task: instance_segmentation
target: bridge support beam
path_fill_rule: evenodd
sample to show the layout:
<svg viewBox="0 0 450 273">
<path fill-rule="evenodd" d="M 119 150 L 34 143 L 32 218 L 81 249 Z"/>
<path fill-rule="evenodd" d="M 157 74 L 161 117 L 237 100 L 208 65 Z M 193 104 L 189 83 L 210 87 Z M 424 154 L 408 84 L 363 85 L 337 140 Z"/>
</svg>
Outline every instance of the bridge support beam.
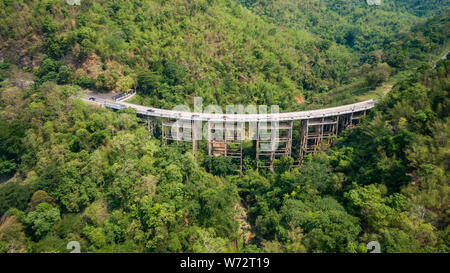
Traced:
<svg viewBox="0 0 450 273">
<path fill-rule="evenodd" d="M 157 126 L 158 120 L 158 119 L 159 118 L 150 116 L 142 115 L 138 115 L 138 117 L 140 117 L 139 123 L 143 123 L 145 127 L 149 132 L 150 139 L 152 137 L 153 137 Z"/>
<path fill-rule="evenodd" d="M 223 122 L 208 122 L 207 127 L 208 149 L 208 155 L 221 156 L 230 157 L 234 163 L 239 164 L 241 171 L 242 169 L 243 156 L 242 149 L 243 142 L 245 135 L 245 123 L 241 122 L 229 121 Z"/>
<path fill-rule="evenodd" d="M 192 120 L 173 119 L 167 118 L 161 118 L 162 123 L 161 126 L 163 144 L 167 144 L 169 142 L 176 142 L 177 144 L 180 142 L 193 142 L 193 148 L 195 151 L 197 144 L 196 146 L 196 141 L 193 140 L 193 128 L 195 128 L 194 124 Z"/>
<path fill-rule="evenodd" d="M 352 127 L 358 125 L 361 121 L 362 118 L 367 115 L 367 110 L 363 110 L 363 111 L 356 112 L 352 112 L 351 117 L 351 123 Z"/>
<path fill-rule="evenodd" d="M 201 135 L 202 121 L 198 120 L 191 120 L 192 141 L 192 148 L 193 152 L 197 151 L 198 147 L 198 145 Z"/>
<path fill-rule="evenodd" d="M 341 124 L 342 128 L 346 128 L 348 127 L 353 128 L 361 122 L 361 118 L 367 115 L 367 114 L 369 110 L 363 110 L 361 111 L 356 111 L 349 114 L 343 115 L 341 117 Z"/>
<path fill-rule="evenodd" d="M 330 145 L 331 136 L 336 136 L 342 128 L 352 127 L 360 123 L 361 118 L 371 109 L 375 106 L 376 101 L 371 100 L 337 107 L 299 112 L 283 113 L 267 115 L 267 112 L 258 114 L 240 114 L 232 115 L 231 118 L 237 120 L 231 121 L 230 116 L 210 115 L 197 111 L 188 117 L 180 111 L 170 111 L 162 109 L 148 108 L 128 103 L 117 103 L 98 97 L 91 97 L 91 94 L 85 94 L 82 99 L 88 103 L 106 107 L 115 110 L 121 110 L 127 108 L 134 108 L 138 116 L 142 116 L 142 121 L 147 123 L 148 130 L 153 133 L 157 123 L 157 119 L 161 117 L 161 136 L 164 144 L 170 141 L 181 142 L 192 142 L 192 148 L 195 152 L 198 147 L 198 141 L 201 137 L 202 122 L 207 122 L 208 148 L 208 155 L 222 155 L 238 158 L 242 169 L 242 144 L 244 137 L 252 140 L 256 139 L 256 160 L 263 163 L 260 167 L 267 167 L 273 170 L 273 160 L 285 156 L 290 156 L 292 152 L 292 141 L 293 121 L 301 121 L 300 132 L 300 147 L 298 164 L 302 163 L 304 158 L 307 154 L 316 152 L 325 137 Z M 275 116 L 275 123 L 281 124 L 274 129 L 268 127 L 266 122 L 271 122 Z M 237 129 L 227 130 L 227 123 L 231 124 L 230 120 Z M 245 126 L 248 122 L 248 137 L 246 133 Z M 215 130 L 222 135 L 218 139 Z M 262 124 L 260 120 L 265 120 L 266 124 Z M 239 133 L 243 137 L 236 138 Z M 215 122 L 209 122 L 212 118 Z M 224 123 L 226 128 L 223 128 Z"/>
<path fill-rule="evenodd" d="M 257 164 L 258 168 L 268 168 L 273 171 L 273 160 L 278 159 L 284 156 L 290 156 L 292 148 L 292 135 L 293 121 L 284 121 L 283 122 L 279 122 L 270 125 L 265 122 L 258 122 L 257 126 L 256 147 L 256 156 Z"/>
<path fill-rule="evenodd" d="M 147 129 L 149 132 L 151 137 L 152 136 L 153 136 L 155 131 L 158 120 L 157 122 L 157 118 L 153 117 L 146 117 L 145 119 L 147 123 Z"/>
<path fill-rule="evenodd" d="M 311 153 L 315 153 L 319 150 L 321 146 L 329 146 L 334 138 L 338 135 L 340 128 L 352 127 L 358 124 L 363 116 L 367 114 L 368 110 L 359 110 L 352 113 L 318 118 L 312 118 L 301 120 L 300 131 L 300 142 L 299 159 L 296 164 L 302 164 L 306 155 Z M 274 121 L 269 120 L 256 122 L 256 159 L 258 168 L 267 168 L 273 171 L 273 160 L 292 155 L 292 143 L 293 121 Z M 222 121 L 207 121 L 207 127 L 208 155 L 223 156 L 232 158 L 234 162 L 238 163 L 242 169 L 243 158 L 242 145 L 246 135 L 245 122 L 239 121 L 226 120 Z M 168 141 L 181 142 L 192 142 L 192 148 L 194 152 L 198 149 L 199 134 L 201 133 L 202 121 L 198 120 L 188 120 L 173 118 L 162 118 L 162 138 L 165 145 Z M 147 119 L 149 131 L 153 131 L 155 127 L 155 119 Z"/>
<path fill-rule="evenodd" d="M 325 138 L 326 142 L 326 146 L 330 144 L 333 136 L 337 136 L 339 127 L 339 122 L 340 116 L 335 116 L 331 117 L 326 117 L 303 120 L 300 129 L 300 164 L 303 163 L 304 157 L 309 154 L 318 151 L 319 147 L 323 142 Z"/>
</svg>

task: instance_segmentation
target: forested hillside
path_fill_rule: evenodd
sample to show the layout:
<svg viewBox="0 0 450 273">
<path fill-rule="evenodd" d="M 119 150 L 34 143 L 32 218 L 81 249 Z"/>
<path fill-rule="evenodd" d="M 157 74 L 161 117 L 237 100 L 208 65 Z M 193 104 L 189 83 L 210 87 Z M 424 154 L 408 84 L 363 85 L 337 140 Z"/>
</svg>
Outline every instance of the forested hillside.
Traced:
<svg viewBox="0 0 450 273">
<path fill-rule="evenodd" d="M 448 41 L 450 27 L 447 15 L 450 7 L 442 1 L 396 1 L 384 0 L 380 6 L 369 6 L 364 0 L 322 1 L 300 0 L 238 0 L 241 4 L 260 16 L 266 21 L 290 29 L 307 30 L 314 35 L 323 39 L 323 44 L 334 44 L 341 45 L 353 55 L 359 66 L 348 71 L 346 80 L 339 85 L 323 85 L 318 89 L 304 89 L 303 93 L 311 109 L 326 105 L 336 105 L 353 102 L 360 97 L 379 97 L 397 81 L 397 77 L 390 78 L 400 72 L 412 71 L 425 61 L 430 61 L 443 52 L 447 52 L 450 48 Z M 334 62 L 327 62 L 327 66 L 333 66 Z M 379 88 L 387 80 L 386 87 Z M 377 87 L 382 90 L 371 91 Z"/>
<path fill-rule="evenodd" d="M 79 241 L 83 252 L 352 252 L 367 252 L 366 243 L 380 241 L 382 252 L 449 252 L 450 142 L 449 94 L 450 86 L 450 61 L 441 56 L 448 52 L 450 24 L 445 1 L 384 1 L 381 7 L 368 6 L 365 1 L 333 1 L 129 0 L 81 0 L 81 6 L 71 6 L 56 0 L 0 0 L 0 252 L 67 252 L 68 241 Z M 242 172 L 228 157 L 206 156 L 204 145 L 195 154 L 189 145 L 164 145 L 157 135 L 151 135 L 132 109 L 115 111 L 87 105 L 75 97 L 87 89 L 99 92 L 122 92 L 137 88 L 136 103 L 169 108 L 178 103 L 191 104 L 193 96 L 202 96 L 204 103 L 278 104 L 283 111 L 313 108 L 352 102 L 361 98 L 377 98 L 381 101 L 356 128 L 348 128 L 336 139 L 331 147 L 309 155 L 301 166 L 293 167 L 293 158 L 285 157 L 274 162 L 274 172 L 256 169 L 253 142 L 245 142 Z"/>
<path fill-rule="evenodd" d="M 426 14 L 433 16 L 443 12 L 449 12 L 449 6 L 439 0 L 433 1 L 383 0 L 380 6 L 370 6 L 363 0 L 316 1 L 312 0 L 282 0 L 278 1 L 266 0 L 239 0 L 242 4 L 257 14 L 263 15 L 269 21 L 298 29 L 307 29 L 313 33 L 325 39 L 333 41 L 365 53 L 380 49 L 384 44 L 391 37 L 402 32 L 407 32 L 412 25 L 422 21 Z"/>
<path fill-rule="evenodd" d="M 291 9 L 288 1 L 277 1 L 276 7 L 282 11 L 273 14 L 273 22 L 259 15 L 259 5 L 268 9 L 270 5 L 256 2 L 247 8 L 238 2 L 229 0 L 174 1 L 138 0 L 117 1 L 87 0 L 81 1 L 81 6 L 71 6 L 60 0 L 0 1 L 0 57 L 16 63 L 34 73 L 37 82 L 52 81 L 62 84 L 76 84 L 84 88 L 105 92 L 113 90 L 119 92 L 134 88 L 138 89 L 139 95 L 136 102 L 149 105 L 168 108 L 181 103 L 192 103 L 193 96 L 201 96 L 205 103 L 215 103 L 223 106 L 229 103 L 280 105 L 282 110 L 301 109 L 304 97 L 309 100 L 314 94 L 325 93 L 358 80 L 363 63 L 372 65 L 377 58 L 384 62 L 381 49 L 390 38 L 425 20 L 407 12 L 384 5 L 380 8 L 368 7 L 364 1 L 354 1 L 344 4 L 333 1 L 325 1 L 320 5 L 312 4 L 305 9 Z M 441 41 L 434 41 L 422 50 L 428 55 L 440 49 Z M 284 20 L 285 12 L 295 19 L 291 24 Z M 371 70 L 377 71 L 377 67 L 370 66 Z M 313 20 L 307 16 L 317 16 Z M 355 53 L 355 49 L 365 53 Z M 416 47 L 425 46 L 420 43 Z"/>
</svg>

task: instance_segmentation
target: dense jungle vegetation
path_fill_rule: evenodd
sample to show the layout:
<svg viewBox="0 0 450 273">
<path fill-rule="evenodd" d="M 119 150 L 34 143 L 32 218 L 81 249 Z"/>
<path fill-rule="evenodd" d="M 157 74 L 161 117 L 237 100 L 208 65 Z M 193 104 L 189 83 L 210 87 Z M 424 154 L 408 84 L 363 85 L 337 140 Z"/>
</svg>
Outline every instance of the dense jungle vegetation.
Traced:
<svg viewBox="0 0 450 273">
<path fill-rule="evenodd" d="M 419 27 L 427 17 L 415 15 L 415 9 L 388 1 L 379 8 L 366 6 L 365 1 L 299 1 L 298 8 L 291 8 L 292 1 L 255 1 L 250 10 L 244 7 L 251 5 L 229 0 L 165 1 L 146 0 L 108 1 L 83 0 L 81 6 L 69 6 L 64 1 L 54 0 L 15 1 L 3 0 L 0 4 L 2 14 L 0 28 L 2 40 L 1 55 L 34 72 L 37 82 L 55 81 L 61 84 L 74 84 L 99 91 L 121 91 L 136 87 L 140 94 L 137 103 L 168 108 L 181 103 L 192 103 L 192 96 L 201 96 L 206 104 L 213 103 L 224 106 L 228 103 L 280 105 L 281 109 L 301 109 L 307 106 L 292 103 L 292 99 L 300 103 L 305 99 L 358 81 L 361 74 L 372 72 L 377 79 L 387 77 L 381 72 L 386 71 L 386 64 L 395 68 L 406 65 L 397 59 L 404 59 L 397 54 L 396 35 L 414 35 L 416 31 L 410 27 Z M 405 46 L 414 51 L 417 58 L 427 59 L 443 47 L 448 27 L 413 37 Z M 263 7 L 272 11 L 271 6 L 277 6 L 280 12 L 272 12 L 276 19 L 274 23 L 258 15 Z M 448 5 L 429 5 L 427 10 L 433 13 L 448 9 Z M 289 24 L 285 17 L 298 18 Z M 371 84 L 377 85 L 380 81 L 375 79 Z"/>
<path fill-rule="evenodd" d="M 450 61 L 443 57 L 449 50 L 450 21 L 446 1 L 382 1 L 382 6 L 368 6 L 365 1 L 266 0 L 262 1 L 224 0 L 81 0 L 81 6 L 69 6 L 64 0 L 0 0 L 0 252 L 67 252 L 68 241 L 79 241 L 84 252 L 367 252 L 366 243 L 377 240 L 383 252 L 450 252 L 449 214 L 450 120 L 449 113 Z M 151 136 L 132 110 L 113 111 L 87 105 L 75 96 L 87 90 L 99 92 L 124 92 L 132 88 L 137 90 L 136 103 L 168 108 L 181 103 L 192 104 L 193 96 L 201 96 L 205 104 L 278 104 L 283 112 L 341 104 L 376 94 L 381 100 L 357 128 L 345 130 L 331 147 L 309 156 L 301 166 L 293 167 L 293 158 L 286 157 L 276 161 L 273 173 L 256 169 L 253 142 L 245 142 L 243 171 L 227 158 L 206 156 L 204 142 L 195 154 L 188 145 L 163 145 L 158 136 Z"/>
</svg>

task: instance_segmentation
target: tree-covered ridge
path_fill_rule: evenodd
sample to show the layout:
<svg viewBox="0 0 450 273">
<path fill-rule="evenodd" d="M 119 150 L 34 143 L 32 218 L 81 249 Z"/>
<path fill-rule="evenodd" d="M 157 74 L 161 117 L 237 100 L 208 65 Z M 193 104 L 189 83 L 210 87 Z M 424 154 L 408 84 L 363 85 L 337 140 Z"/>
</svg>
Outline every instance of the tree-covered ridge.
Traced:
<svg viewBox="0 0 450 273">
<path fill-rule="evenodd" d="M 285 109 L 292 105 L 292 97 L 301 98 L 303 90 L 316 90 L 322 88 L 332 88 L 347 81 L 346 71 L 357 66 L 357 60 L 344 47 L 324 41 L 303 30 L 286 29 L 267 23 L 242 6 L 230 0 L 200 1 L 173 1 L 139 0 L 116 1 L 86 0 L 81 2 L 81 6 L 69 6 L 63 1 L 50 0 L 18 1 L 4 1 L 0 1 L 2 55 L 27 67 L 34 68 L 39 81 L 51 80 L 61 84 L 74 83 L 86 88 L 101 90 L 119 90 L 137 86 L 139 91 L 148 98 L 145 102 L 155 106 L 166 107 L 190 101 L 194 95 L 203 97 L 205 102 L 218 104 L 239 103 L 277 104 Z"/>
<path fill-rule="evenodd" d="M 362 217 L 365 228 L 365 236 L 373 238 L 382 238 L 388 251 L 449 251 L 449 231 L 448 208 L 450 195 L 449 158 L 450 141 L 448 141 L 450 121 L 449 117 L 450 61 L 444 60 L 439 63 L 432 71 L 429 66 L 424 66 L 412 77 L 398 84 L 380 104 L 371 116 L 371 120 L 346 136 L 340 144 L 341 148 L 332 153 L 332 165 L 346 176 L 349 182 L 354 183 L 344 195 L 349 200 L 348 209 L 355 212 Z M 399 199 L 395 202 L 392 198 Z"/>
<path fill-rule="evenodd" d="M 394 0 L 392 4 L 399 8 L 401 8 L 407 11 L 412 14 L 419 16 L 430 16 L 437 15 L 443 12 L 448 12 L 450 8 L 448 4 L 445 0 L 417 0 L 413 1 L 407 0 Z"/>
<path fill-rule="evenodd" d="M 450 19 L 447 13 L 440 16 L 433 17 L 424 22 L 413 26 L 410 31 L 397 34 L 385 41 L 382 49 L 370 52 L 361 57 L 363 63 L 360 69 L 361 74 L 353 75 L 353 77 L 360 77 L 350 85 L 340 87 L 325 93 L 318 93 L 305 91 L 305 95 L 308 99 L 310 109 L 320 108 L 325 105 L 341 105 L 347 103 L 352 103 L 359 94 L 367 94 L 381 88 L 384 89 L 383 85 L 394 85 L 398 80 L 397 78 L 403 79 L 414 73 L 415 69 L 423 65 L 428 65 L 433 66 L 446 54 L 450 51 L 449 36 L 450 38 Z M 381 93 L 376 93 L 372 94 L 381 97 L 385 95 L 386 89 Z M 378 98 L 373 96 L 371 97 L 366 95 L 365 98 Z"/>
<path fill-rule="evenodd" d="M 425 66 L 409 79 L 399 83 L 360 126 L 353 130 L 347 130 L 331 151 L 312 157 L 300 167 L 288 173 L 290 161 L 284 160 L 275 163 L 276 174 L 264 176 L 255 172 L 248 172 L 241 178 L 235 178 L 243 199 L 249 208 L 251 224 L 255 226 L 255 238 L 259 239 L 265 251 L 284 252 L 359 252 L 364 250 L 364 242 L 379 241 L 383 252 L 448 252 L 450 247 L 448 209 L 450 195 L 449 158 L 450 142 L 448 141 L 450 121 L 449 117 L 450 61 L 446 60 L 440 62 L 434 71 Z"/>
</svg>

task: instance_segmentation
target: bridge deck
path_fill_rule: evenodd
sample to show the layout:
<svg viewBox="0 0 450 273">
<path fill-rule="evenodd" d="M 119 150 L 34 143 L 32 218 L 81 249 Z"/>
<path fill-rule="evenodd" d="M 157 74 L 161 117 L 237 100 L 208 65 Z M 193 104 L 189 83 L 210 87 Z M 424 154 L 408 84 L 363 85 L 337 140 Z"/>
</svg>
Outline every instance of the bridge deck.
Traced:
<svg viewBox="0 0 450 273">
<path fill-rule="evenodd" d="M 306 120 L 316 118 L 329 117 L 347 114 L 364 111 L 373 108 L 377 102 L 373 100 L 369 100 L 357 103 L 322 109 L 306 111 L 269 114 L 219 114 L 201 113 L 177 111 L 149 107 L 123 102 L 118 103 L 107 99 L 91 95 L 85 95 L 81 98 L 87 102 L 106 106 L 106 107 L 115 109 L 134 108 L 138 114 L 146 116 L 169 118 L 181 120 L 194 120 L 218 122 L 247 122 L 270 121 L 272 120 L 279 121 Z M 93 97 L 96 100 L 88 100 Z"/>
</svg>

